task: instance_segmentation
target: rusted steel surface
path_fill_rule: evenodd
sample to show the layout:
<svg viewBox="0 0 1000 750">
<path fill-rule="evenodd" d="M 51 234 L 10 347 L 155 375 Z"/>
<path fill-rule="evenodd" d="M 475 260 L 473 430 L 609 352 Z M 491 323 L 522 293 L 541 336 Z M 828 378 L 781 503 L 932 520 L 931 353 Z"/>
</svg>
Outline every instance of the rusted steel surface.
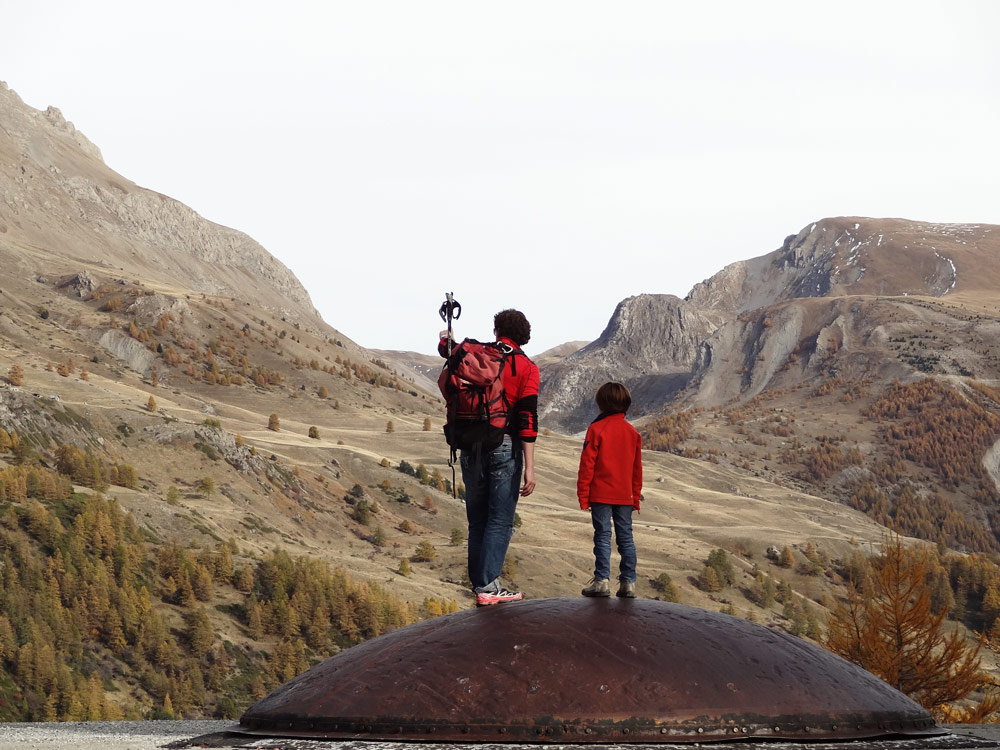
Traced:
<svg viewBox="0 0 1000 750">
<path fill-rule="evenodd" d="M 252 706 L 240 720 L 239 731 L 266 736 L 444 741 L 600 743 L 702 742 L 741 739 L 833 740 L 944 733 L 921 706 L 862 669 L 799 638 L 723 614 L 659 601 L 573 598 L 532 600 L 461 612 L 412 625 L 351 648 L 313 667 Z"/>
</svg>

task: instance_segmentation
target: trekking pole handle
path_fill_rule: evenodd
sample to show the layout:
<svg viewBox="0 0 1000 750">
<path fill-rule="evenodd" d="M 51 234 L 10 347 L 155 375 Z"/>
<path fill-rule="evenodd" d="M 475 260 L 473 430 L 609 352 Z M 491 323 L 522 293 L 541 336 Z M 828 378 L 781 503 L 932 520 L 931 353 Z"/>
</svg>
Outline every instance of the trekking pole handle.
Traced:
<svg viewBox="0 0 1000 750">
<path fill-rule="evenodd" d="M 461 306 L 459 302 L 454 299 L 453 293 L 447 292 L 446 298 L 439 311 L 440 316 L 447 322 L 448 338 L 448 355 L 450 359 L 453 344 L 452 335 L 452 320 L 460 318 L 461 310 Z"/>
<path fill-rule="evenodd" d="M 454 299 L 453 293 L 447 292 L 446 299 L 439 311 L 440 316 L 449 324 L 449 331 L 451 330 L 450 323 L 452 319 L 459 319 L 461 312 L 461 306 L 459 302 Z"/>
</svg>

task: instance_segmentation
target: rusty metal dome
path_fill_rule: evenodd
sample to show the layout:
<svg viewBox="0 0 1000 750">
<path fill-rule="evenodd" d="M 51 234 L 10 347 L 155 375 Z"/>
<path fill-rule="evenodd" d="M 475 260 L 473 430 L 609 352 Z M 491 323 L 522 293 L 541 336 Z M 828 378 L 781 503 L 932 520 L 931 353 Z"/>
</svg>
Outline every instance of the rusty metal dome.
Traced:
<svg viewBox="0 0 1000 750">
<path fill-rule="evenodd" d="M 921 706 L 861 668 L 802 639 L 734 617 L 687 606 L 647 600 L 573 598 L 532 600 L 461 612 L 417 623 L 351 648 L 309 669 L 251 707 L 240 720 L 238 732 L 268 736 L 473 742 L 700 742 L 739 739 L 831 740 L 945 734 Z"/>
</svg>

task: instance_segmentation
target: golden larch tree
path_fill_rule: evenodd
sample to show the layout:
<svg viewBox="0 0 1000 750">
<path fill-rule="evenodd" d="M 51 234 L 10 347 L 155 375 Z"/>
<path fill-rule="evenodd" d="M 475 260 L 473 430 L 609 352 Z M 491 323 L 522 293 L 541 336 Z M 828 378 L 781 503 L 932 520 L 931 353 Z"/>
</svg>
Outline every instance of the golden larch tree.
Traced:
<svg viewBox="0 0 1000 750">
<path fill-rule="evenodd" d="M 881 554 L 872 559 L 869 573 L 861 585 L 853 585 L 846 602 L 839 602 L 832 615 L 824 641 L 827 648 L 868 670 L 940 717 L 954 717 L 956 713 L 947 705 L 965 699 L 989 679 L 981 668 L 981 641 L 972 647 L 955 627 L 948 632 L 944 625 L 946 613 L 933 614 L 931 603 L 932 588 L 927 582 L 928 551 L 905 548 L 899 536 L 884 541 Z M 1000 696 L 991 693 L 965 717 L 982 717 L 1000 709 Z"/>
</svg>

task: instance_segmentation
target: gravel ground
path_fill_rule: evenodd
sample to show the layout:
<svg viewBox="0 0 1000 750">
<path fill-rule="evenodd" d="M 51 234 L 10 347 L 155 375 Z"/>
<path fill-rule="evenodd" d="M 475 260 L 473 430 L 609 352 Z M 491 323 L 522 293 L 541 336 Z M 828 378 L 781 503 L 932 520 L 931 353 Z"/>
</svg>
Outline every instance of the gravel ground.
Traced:
<svg viewBox="0 0 1000 750">
<path fill-rule="evenodd" d="M 541 748 L 593 750 L 688 750 L 699 745 L 548 745 L 449 744 L 271 739 L 226 734 L 235 724 L 231 721 L 182 721 L 145 722 L 19 723 L 0 724 L 0 750 L 159 750 L 163 748 L 243 748 L 261 750 L 412 750 L 418 747 L 422 750 L 537 750 Z M 954 733 L 951 737 L 870 742 L 863 741 L 843 744 L 819 743 L 811 745 L 783 742 L 761 743 L 725 743 L 714 745 L 714 750 L 833 750 L 844 748 L 852 750 L 971 750 L 1000 747 L 1000 724 L 986 725 L 953 725 L 946 727 Z M 198 737 L 204 740 L 192 744 Z"/>
<path fill-rule="evenodd" d="M 90 722 L 40 723 L 14 723 L 0 724 L 0 750 L 154 750 L 169 744 L 207 734 L 221 732 L 233 725 L 232 721 L 182 721 Z"/>
</svg>

